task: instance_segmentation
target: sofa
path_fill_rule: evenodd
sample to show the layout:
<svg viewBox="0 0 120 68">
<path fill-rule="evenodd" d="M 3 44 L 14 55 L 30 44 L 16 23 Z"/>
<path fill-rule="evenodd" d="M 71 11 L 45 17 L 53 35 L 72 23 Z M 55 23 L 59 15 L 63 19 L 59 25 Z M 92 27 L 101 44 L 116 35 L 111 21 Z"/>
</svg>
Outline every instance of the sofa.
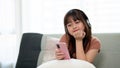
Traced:
<svg viewBox="0 0 120 68">
<path fill-rule="evenodd" d="M 19 52 L 16 65 L 16 68 L 35 68 L 42 64 L 43 63 L 48 62 L 46 61 L 54 60 L 55 58 L 55 54 L 56 44 L 59 40 L 62 35 L 63 34 L 49 34 L 33 33 L 23 33 L 21 40 Z M 95 68 L 119 68 L 120 66 L 120 58 L 119 60 L 120 55 L 119 50 L 120 52 L 120 33 L 94 33 L 93 35 L 98 37 L 100 39 L 101 43 L 101 48 L 100 52 L 96 57 L 93 64 L 97 67 Z"/>
</svg>

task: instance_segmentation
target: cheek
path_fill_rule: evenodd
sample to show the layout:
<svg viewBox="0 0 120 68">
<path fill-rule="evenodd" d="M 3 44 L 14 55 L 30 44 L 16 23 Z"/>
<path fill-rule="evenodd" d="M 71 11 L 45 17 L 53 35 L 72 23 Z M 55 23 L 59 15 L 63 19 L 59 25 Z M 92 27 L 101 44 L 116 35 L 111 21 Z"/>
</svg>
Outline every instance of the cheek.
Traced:
<svg viewBox="0 0 120 68">
<path fill-rule="evenodd" d="M 81 30 L 84 30 L 84 27 L 81 27 Z"/>
<path fill-rule="evenodd" d="M 74 31 L 70 28 L 67 28 L 70 35 L 71 34 L 72 36 L 72 31 Z"/>
<path fill-rule="evenodd" d="M 77 27 L 79 27 L 79 29 L 84 30 L 85 28 L 83 24 L 81 24 Z"/>
</svg>

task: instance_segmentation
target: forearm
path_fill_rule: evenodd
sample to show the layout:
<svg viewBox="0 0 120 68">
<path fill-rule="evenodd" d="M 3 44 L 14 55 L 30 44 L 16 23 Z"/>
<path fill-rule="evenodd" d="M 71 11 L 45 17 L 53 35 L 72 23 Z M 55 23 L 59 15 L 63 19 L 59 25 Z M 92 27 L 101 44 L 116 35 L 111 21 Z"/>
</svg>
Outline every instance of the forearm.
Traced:
<svg viewBox="0 0 120 68">
<path fill-rule="evenodd" d="M 83 60 L 87 60 L 83 47 L 83 42 L 81 41 L 76 41 L 76 58 L 79 59 Z"/>
</svg>

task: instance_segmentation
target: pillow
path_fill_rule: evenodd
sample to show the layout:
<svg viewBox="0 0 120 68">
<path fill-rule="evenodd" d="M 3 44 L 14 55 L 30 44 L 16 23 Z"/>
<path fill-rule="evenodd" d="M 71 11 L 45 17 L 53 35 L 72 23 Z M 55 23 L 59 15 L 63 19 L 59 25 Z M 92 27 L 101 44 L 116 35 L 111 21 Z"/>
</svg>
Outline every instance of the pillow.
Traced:
<svg viewBox="0 0 120 68">
<path fill-rule="evenodd" d="M 70 59 L 68 60 L 53 60 L 45 63 L 37 67 L 38 68 L 96 68 L 93 64 L 83 60 L 74 59 Z"/>
<path fill-rule="evenodd" d="M 43 63 L 48 61 L 53 60 L 55 59 L 55 55 L 56 43 L 59 42 L 59 39 L 54 37 L 51 37 L 43 35 L 41 43 L 41 51 L 39 55 L 38 60 L 37 66 L 41 65 Z"/>
</svg>

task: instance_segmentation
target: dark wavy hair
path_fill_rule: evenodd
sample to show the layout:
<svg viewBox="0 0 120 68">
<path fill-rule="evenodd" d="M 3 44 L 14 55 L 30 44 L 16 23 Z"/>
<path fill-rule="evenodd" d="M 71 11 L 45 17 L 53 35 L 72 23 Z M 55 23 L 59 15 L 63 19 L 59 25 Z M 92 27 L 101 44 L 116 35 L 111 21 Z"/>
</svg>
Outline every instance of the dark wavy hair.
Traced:
<svg viewBox="0 0 120 68">
<path fill-rule="evenodd" d="M 68 11 L 64 18 L 64 24 L 65 32 L 68 38 L 69 38 L 68 41 L 68 46 L 69 52 L 71 57 L 73 57 L 73 54 L 76 54 L 76 48 L 75 44 L 76 46 L 75 39 L 72 35 L 70 35 L 69 31 L 68 33 L 67 25 L 69 22 L 68 23 L 69 17 L 72 17 L 74 21 L 78 20 L 82 21 L 82 22 L 84 25 L 85 29 L 84 30 L 86 34 L 84 38 L 83 39 L 83 46 L 85 53 L 88 47 L 89 48 L 90 43 L 91 39 L 91 34 L 92 34 L 91 30 L 91 26 L 89 22 L 89 20 L 85 13 L 81 10 L 77 9 L 73 9 L 69 11 Z"/>
</svg>

